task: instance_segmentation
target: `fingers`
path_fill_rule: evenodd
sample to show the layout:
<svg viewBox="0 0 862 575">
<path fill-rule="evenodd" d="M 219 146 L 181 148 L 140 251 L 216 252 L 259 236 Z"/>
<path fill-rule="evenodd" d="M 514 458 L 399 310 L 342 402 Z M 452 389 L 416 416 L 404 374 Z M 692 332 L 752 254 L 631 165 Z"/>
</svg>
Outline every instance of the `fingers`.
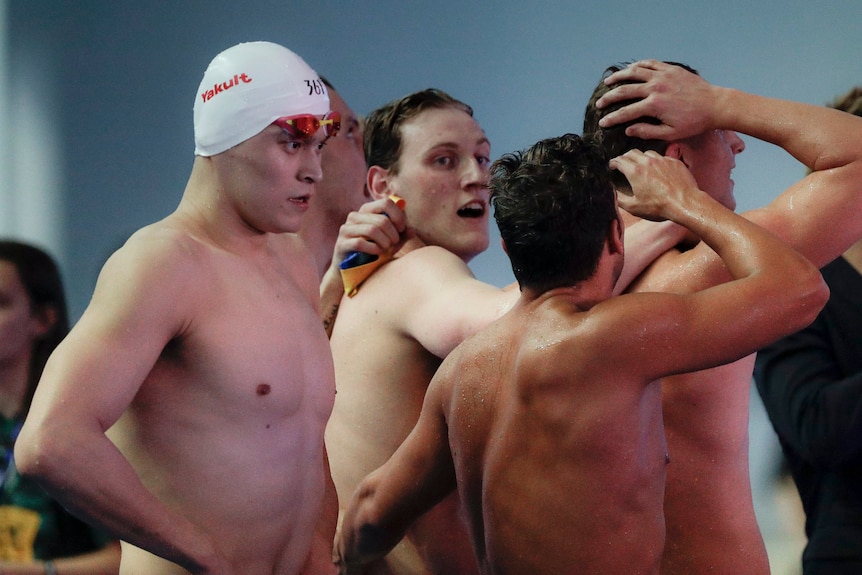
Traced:
<svg viewBox="0 0 862 575">
<path fill-rule="evenodd" d="M 669 139 L 673 133 L 672 122 L 666 122 L 665 114 L 666 110 L 665 95 L 667 88 L 665 80 L 672 71 L 673 66 L 656 60 L 641 60 L 607 77 L 604 82 L 613 88 L 596 101 L 596 108 L 601 109 L 613 106 L 622 105 L 618 110 L 611 111 L 599 120 L 599 127 L 608 128 L 622 124 L 633 123 L 625 129 L 626 136 L 644 139 Z M 636 121 L 647 117 L 651 121 Z"/>
<path fill-rule="evenodd" d="M 633 214 L 647 219 L 656 220 L 667 218 L 670 204 L 676 202 L 688 190 L 695 189 L 696 185 L 693 178 L 683 163 L 675 159 L 665 157 L 653 151 L 643 152 L 632 150 L 621 156 L 613 159 L 609 164 L 612 168 L 620 171 L 625 175 L 632 187 L 633 195 L 617 194 L 618 206 Z"/>
<path fill-rule="evenodd" d="M 616 169 L 628 176 L 634 170 L 637 165 L 646 165 L 651 159 L 659 159 L 664 157 L 652 150 L 644 152 L 634 149 L 610 160 L 609 165 L 612 169 Z"/>
<path fill-rule="evenodd" d="M 381 254 L 399 242 L 400 238 L 399 230 L 389 217 L 382 213 L 374 213 L 352 212 L 340 229 L 337 243 L 339 247 L 348 251 L 359 251 L 371 254 Z"/>
<path fill-rule="evenodd" d="M 635 62 L 605 78 L 604 83 L 610 86 L 622 82 L 630 83 L 633 82 L 646 82 L 653 76 L 653 72 L 667 69 L 669 65 L 654 59 L 647 59 Z"/>
<path fill-rule="evenodd" d="M 655 76 L 655 72 L 668 66 L 656 60 L 643 60 L 631 64 L 625 68 L 613 73 L 604 79 L 604 83 L 609 86 L 620 84 L 597 100 L 596 107 L 601 109 L 613 104 L 629 100 L 643 98 L 649 94 L 647 83 Z"/>
<path fill-rule="evenodd" d="M 610 160 L 609 167 L 623 173 L 630 182 L 631 182 L 636 173 L 638 166 L 643 164 L 647 155 L 639 150 L 630 150 L 624 154 Z"/>
<path fill-rule="evenodd" d="M 406 217 L 403 210 L 397 206 L 390 198 L 385 198 L 366 203 L 357 211 L 351 212 L 340 229 L 335 248 L 334 261 L 340 261 L 350 253 L 356 251 L 375 255 L 379 255 L 391 249 L 401 241 L 402 234 L 406 229 Z"/>
</svg>

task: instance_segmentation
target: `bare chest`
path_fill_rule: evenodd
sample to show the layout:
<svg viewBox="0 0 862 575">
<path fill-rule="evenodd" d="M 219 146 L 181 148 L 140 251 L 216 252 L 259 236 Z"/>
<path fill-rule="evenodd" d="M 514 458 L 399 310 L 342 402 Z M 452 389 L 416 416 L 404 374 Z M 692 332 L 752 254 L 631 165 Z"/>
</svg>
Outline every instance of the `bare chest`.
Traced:
<svg viewBox="0 0 862 575">
<path fill-rule="evenodd" d="M 199 288 L 187 326 L 164 350 L 150 378 L 153 389 L 171 385 L 171 394 L 242 417 L 245 413 L 265 408 L 277 419 L 309 412 L 314 416 L 328 415 L 334 396 L 334 376 L 329 345 L 318 314 L 306 296 L 288 274 L 262 273 L 253 266 L 228 267 Z"/>
</svg>

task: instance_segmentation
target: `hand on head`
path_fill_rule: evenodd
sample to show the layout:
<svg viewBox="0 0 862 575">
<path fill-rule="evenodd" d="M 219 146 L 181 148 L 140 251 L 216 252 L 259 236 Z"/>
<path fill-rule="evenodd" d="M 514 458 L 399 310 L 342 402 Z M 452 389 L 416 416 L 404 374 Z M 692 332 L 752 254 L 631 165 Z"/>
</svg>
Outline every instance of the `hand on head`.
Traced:
<svg viewBox="0 0 862 575">
<path fill-rule="evenodd" d="M 720 106 L 716 88 L 697 75 L 678 65 L 652 60 L 641 60 L 607 77 L 604 82 L 613 88 L 596 101 L 596 106 L 600 109 L 631 101 L 619 109 L 609 113 L 598 122 L 601 127 L 606 128 L 629 122 L 635 122 L 626 128 L 626 135 L 643 139 L 678 140 L 697 135 L 711 129 L 710 121 L 715 106 Z M 639 118 L 659 120 L 657 124 L 643 121 L 636 122 Z"/>
<path fill-rule="evenodd" d="M 611 160 L 610 167 L 621 171 L 631 184 L 633 194 L 618 193 L 617 197 L 618 205 L 630 213 L 642 218 L 657 221 L 671 218 L 670 209 L 684 200 L 686 195 L 698 192 L 697 183 L 687 168 L 681 161 L 650 151 L 645 153 L 638 150 L 631 150 L 625 154 Z"/>
</svg>

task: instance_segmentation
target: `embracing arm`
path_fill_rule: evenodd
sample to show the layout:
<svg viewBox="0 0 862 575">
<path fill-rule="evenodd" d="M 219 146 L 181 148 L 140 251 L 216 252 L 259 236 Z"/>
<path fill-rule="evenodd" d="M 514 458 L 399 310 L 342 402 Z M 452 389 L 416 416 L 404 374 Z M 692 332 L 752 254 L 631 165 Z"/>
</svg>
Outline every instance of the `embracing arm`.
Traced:
<svg viewBox="0 0 862 575">
<path fill-rule="evenodd" d="M 671 221 L 656 222 L 647 220 L 641 220 L 626 228 L 624 237 L 625 251 L 624 267 L 614 287 L 613 294 L 618 295 L 624 292 L 631 282 L 635 279 L 657 258 L 674 247 L 685 237 L 688 230 Z"/>
<path fill-rule="evenodd" d="M 812 322 L 828 297 L 828 291 L 818 271 L 803 257 L 757 225 L 735 214 L 698 189 L 692 176 L 681 162 L 650 152 L 645 154 L 635 150 L 611 161 L 611 166 L 624 172 L 635 192 L 633 197 L 618 194 L 620 206 L 638 216 L 650 219 L 665 218 L 677 222 L 704 240 L 695 250 L 715 252 L 733 279 L 686 296 L 667 296 L 665 304 L 649 313 L 658 329 L 668 329 L 667 339 L 661 339 L 662 353 L 655 348 L 644 361 L 655 363 L 656 377 L 679 371 L 691 371 L 735 360 L 786 334 L 797 330 Z M 661 373 L 669 367 L 674 371 Z"/>
<path fill-rule="evenodd" d="M 732 89 L 715 86 L 678 66 L 649 60 L 636 63 L 608 77 L 605 83 L 634 82 L 617 86 L 597 101 L 599 108 L 631 99 L 636 101 L 610 113 L 599 122 L 603 128 L 648 116 L 659 118 L 660 124 L 635 123 L 625 130 L 628 135 L 646 139 L 677 141 L 712 130 L 736 131 L 782 147 L 813 172 L 785 191 L 768 206 L 745 214 L 799 251 L 819 268 L 831 261 L 862 236 L 862 219 L 858 215 L 862 209 L 862 118 L 826 107 L 759 96 Z"/>
<path fill-rule="evenodd" d="M 361 565 L 384 555 L 400 541 L 411 523 L 457 488 L 442 400 L 444 385 L 438 374 L 429 386 L 418 422 L 408 437 L 385 464 L 370 474 L 362 481 L 348 504 L 335 545 L 335 559 L 343 575 L 362 572 Z"/>
<path fill-rule="evenodd" d="M 446 357 L 457 345 L 506 313 L 518 299 L 520 293 L 518 284 L 514 283 L 502 288 L 485 283 L 475 278 L 466 263 L 449 251 L 437 246 L 426 246 L 411 251 L 396 261 L 400 267 L 399 273 L 404 279 L 398 295 L 405 298 L 399 315 L 400 329 L 421 343 L 422 347 L 441 359 Z"/>
<path fill-rule="evenodd" d="M 194 275 L 194 270 L 176 262 L 183 250 L 167 248 L 171 255 L 166 258 L 159 244 L 171 243 L 133 239 L 108 261 L 100 276 L 91 304 L 77 325 L 51 356 L 37 389 L 32 406 L 15 447 L 16 462 L 22 474 L 36 479 L 50 494 L 76 515 L 104 528 L 117 537 L 181 565 L 196 574 L 233 573 L 210 540 L 201 530 L 163 504 L 145 487 L 130 464 L 106 434 L 130 404 L 167 342 L 184 327 L 176 310 L 194 300 L 193 283 L 182 279 Z"/>
</svg>

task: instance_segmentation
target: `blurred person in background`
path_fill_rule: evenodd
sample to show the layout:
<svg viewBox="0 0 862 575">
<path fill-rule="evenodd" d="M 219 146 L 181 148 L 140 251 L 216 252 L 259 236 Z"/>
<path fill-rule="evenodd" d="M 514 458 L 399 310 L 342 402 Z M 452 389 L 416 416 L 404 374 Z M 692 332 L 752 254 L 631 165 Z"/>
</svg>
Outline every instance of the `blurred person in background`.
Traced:
<svg viewBox="0 0 862 575">
<path fill-rule="evenodd" d="M 36 484 L 18 474 L 13 457 L 13 447 L 48 357 L 70 329 L 63 287 L 58 267 L 51 256 L 36 246 L 4 238 L 0 243 L 0 438 L 3 458 L 0 464 L 0 571 L 4 575 L 54 574 L 106 575 L 118 573 L 120 554 L 119 544 L 73 516 Z"/>
</svg>

